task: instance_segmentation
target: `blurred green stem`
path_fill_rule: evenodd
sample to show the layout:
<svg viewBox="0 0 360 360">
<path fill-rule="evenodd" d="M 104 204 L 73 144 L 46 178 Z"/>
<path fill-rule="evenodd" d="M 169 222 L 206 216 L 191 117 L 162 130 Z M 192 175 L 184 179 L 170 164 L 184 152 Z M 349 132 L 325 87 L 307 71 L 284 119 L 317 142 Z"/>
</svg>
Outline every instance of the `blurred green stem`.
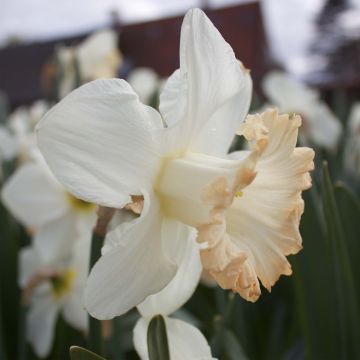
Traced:
<svg viewBox="0 0 360 360">
<path fill-rule="evenodd" d="M 91 246 L 90 261 L 89 272 L 100 257 L 104 239 L 106 235 L 108 225 L 114 215 L 115 209 L 108 208 L 104 207 L 99 207 L 98 212 L 98 217 L 97 222 L 93 230 L 91 242 Z M 100 355 L 104 355 L 104 346 L 103 342 L 102 333 L 101 321 L 98 320 L 89 315 L 89 346 L 90 350 Z"/>
<path fill-rule="evenodd" d="M 25 360 L 27 359 L 27 355 L 26 334 L 26 320 L 28 308 L 27 304 L 23 303 L 20 306 L 19 314 L 18 335 L 18 360 Z"/>
</svg>

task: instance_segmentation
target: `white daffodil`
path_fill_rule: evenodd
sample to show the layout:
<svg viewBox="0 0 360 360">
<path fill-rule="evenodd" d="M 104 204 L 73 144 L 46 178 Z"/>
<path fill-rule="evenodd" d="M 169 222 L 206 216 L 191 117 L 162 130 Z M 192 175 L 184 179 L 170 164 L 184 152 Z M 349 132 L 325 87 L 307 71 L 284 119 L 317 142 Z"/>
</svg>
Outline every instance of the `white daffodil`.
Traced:
<svg viewBox="0 0 360 360">
<path fill-rule="evenodd" d="M 352 108 L 350 113 L 348 125 L 348 136 L 345 144 L 344 153 L 344 166 L 348 172 L 355 175 L 360 176 L 360 103 L 355 103 Z"/>
<path fill-rule="evenodd" d="M 93 34 L 84 40 L 80 45 L 71 47 L 59 46 L 56 51 L 57 57 L 60 64 L 62 74 L 59 86 L 60 97 L 67 95 L 76 85 L 76 74 L 77 76 L 76 65 L 78 67 L 80 82 L 85 83 L 89 81 L 101 78 L 112 78 L 117 76 L 117 72 L 120 66 L 122 59 L 121 54 L 118 48 L 118 36 L 113 30 L 101 30 Z"/>
<path fill-rule="evenodd" d="M 155 110 L 140 103 L 133 89 L 123 80 L 98 80 L 85 85 L 71 93 L 45 115 L 38 125 L 38 144 L 49 166 L 61 183 L 72 193 L 84 200 L 114 208 L 143 204 L 141 215 L 134 221 L 122 225 L 107 234 L 107 242 L 114 246 L 105 252 L 91 271 L 85 294 L 85 304 L 90 313 L 97 318 L 106 319 L 123 313 L 166 286 L 176 275 L 178 266 L 165 244 L 173 240 L 178 249 L 186 239 L 181 236 L 181 226 L 197 227 L 197 240 L 201 245 L 202 266 L 225 288 L 230 288 L 249 300 L 256 300 L 260 294 L 258 276 L 268 290 L 281 274 L 291 274 L 290 266 L 285 256 L 300 251 L 301 243 L 298 227 L 303 205 L 300 192 L 311 184 L 308 172 L 313 166 L 313 150 L 306 148 L 295 148 L 298 128 L 301 122 L 299 117 L 280 116 L 274 110 L 249 118 L 241 131 L 252 144 L 252 150 L 239 153 L 236 159 L 227 159 L 226 155 L 236 130 L 244 119 L 248 110 L 251 96 L 251 81 L 249 73 L 235 57 L 232 50 L 202 11 L 195 9 L 188 12 L 182 25 L 180 48 L 180 67 L 169 79 L 160 97 L 160 114 Z"/>
<path fill-rule="evenodd" d="M 57 316 L 61 313 L 68 324 L 81 331 L 86 331 L 87 327 L 87 314 L 82 305 L 82 298 L 87 275 L 89 256 L 89 241 L 82 241 L 77 243 L 73 253 L 70 257 L 56 262 L 44 264 L 41 258 L 34 247 L 27 247 L 20 251 L 20 255 L 19 284 L 23 292 L 23 304 L 29 306 L 27 317 L 27 339 L 32 346 L 37 356 L 43 358 L 47 356 L 51 349 L 53 341 Z"/>
<path fill-rule="evenodd" d="M 287 74 L 279 71 L 273 71 L 266 76 L 263 82 L 263 89 L 265 94 L 273 105 L 277 106 L 281 112 L 290 113 L 296 113 L 301 115 L 303 119 L 303 126 L 300 134 L 302 142 L 306 144 L 309 141 L 318 146 L 331 150 L 336 149 L 337 144 L 342 132 L 342 126 L 340 121 L 332 112 L 325 102 L 321 101 L 319 92 L 310 88 L 291 77 Z"/>
<path fill-rule="evenodd" d="M 53 261 L 68 256 L 72 251 L 73 246 L 79 239 L 87 238 L 90 243 L 92 226 L 95 224 L 95 206 L 75 198 L 65 190 L 57 181 L 48 169 L 45 163 L 35 162 L 28 162 L 18 168 L 15 172 L 4 185 L 2 191 L 2 199 L 4 204 L 17 219 L 34 233 L 33 241 L 36 248 L 44 263 Z"/>
<path fill-rule="evenodd" d="M 167 247 L 171 258 L 175 260 L 178 270 L 175 276 L 166 287 L 156 294 L 148 296 L 145 301 L 138 305 L 138 310 L 142 316 L 138 321 L 134 329 L 134 342 L 135 348 L 142 360 L 148 360 L 147 335 L 147 331 L 149 323 L 152 317 L 159 314 L 164 316 L 169 344 L 170 357 L 174 360 L 191 359 L 212 359 L 210 348 L 205 338 L 197 328 L 181 320 L 168 317 L 185 303 L 191 296 L 195 290 L 199 280 L 202 269 L 199 254 L 197 250 L 198 246 L 195 241 L 195 230 L 190 228 L 185 227 L 178 223 L 178 238 L 173 237 L 174 231 L 173 227 L 169 228 L 169 241 L 163 244 Z M 180 247 L 175 243 L 180 240 Z"/>
<path fill-rule="evenodd" d="M 160 86 L 160 81 L 159 77 L 153 69 L 149 68 L 136 68 L 130 73 L 127 79 L 128 82 L 137 94 L 141 102 L 145 104 L 150 104 L 152 98 Z"/>
</svg>

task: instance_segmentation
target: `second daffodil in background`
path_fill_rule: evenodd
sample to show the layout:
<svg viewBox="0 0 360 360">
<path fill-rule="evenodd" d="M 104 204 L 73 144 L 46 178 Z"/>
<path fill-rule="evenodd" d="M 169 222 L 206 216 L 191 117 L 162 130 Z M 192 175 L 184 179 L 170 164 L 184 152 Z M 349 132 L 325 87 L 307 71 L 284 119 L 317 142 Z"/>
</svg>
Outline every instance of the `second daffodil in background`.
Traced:
<svg viewBox="0 0 360 360">
<path fill-rule="evenodd" d="M 321 100 L 320 93 L 316 90 L 308 87 L 285 73 L 278 71 L 273 71 L 266 76 L 263 82 L 263 86 L 264 92 L 271 103 L 279 108 L 281 112 L 301 114 L 303 121 L 303 125 L 300 137 L 303 144 L 310 143 L 332 151 L 336 150 L 337 145 L 342 132 L 342 126 L 340 121 L 334 114 L 325 102 Z"/>
<path fill-rule="evenodd" d="M 122 80 L 98 80 L 87 84 L 74 91 L 47 113 L 37 127 L 39 146 L 51 170 L 67 190 L 83 200 L 114 208 L 122 208 L 132 203 L 143 202 L 143 208 L 139 217 L 129 223 L 122 224 L 107 234 L 106 249 L 91 271 L 85 292 L 85 306 L 92 315 L 101 319 L 108 319 L 127 311 L 150 295 L 159 292 L 174 278 L 181 267 L 175 256 L 187 240 L 196 238 L 199 248 L 194 246 L 193 251 L 199 251 L 202 265 L 224 289 L 231 289 L 250 301 L 255 301 L 260 295 L 259 279 L 269 291 L 281 274 L 290 275 L 291 269 L 286 257 L 301 250 L 301 239 L 298 228 L 303 208 L 302 191 L 312 185 L 308 172 L 313 166 L 313 151 L 308 148 L 295 148 L 301 119 L 297 116 L 280 115 L 274 110 L 250 117 L 243 123 L 250 105 L 252 87 L 249 72 L 235 57 L 232 50 L 202 11 L 195 8 L 187 13 L 182 25 L 180 48 L 180 67 L 169 79 L 160 96 L 160 112 L 142 104 L 128 83 Z M 227 152 L 234 136 L 240 125 L 240 132 L 249 142 L 252 149 L 234 154 L 229 159 Z M 198 230 L 187 234 L 189 226 Z"/>
</svg>

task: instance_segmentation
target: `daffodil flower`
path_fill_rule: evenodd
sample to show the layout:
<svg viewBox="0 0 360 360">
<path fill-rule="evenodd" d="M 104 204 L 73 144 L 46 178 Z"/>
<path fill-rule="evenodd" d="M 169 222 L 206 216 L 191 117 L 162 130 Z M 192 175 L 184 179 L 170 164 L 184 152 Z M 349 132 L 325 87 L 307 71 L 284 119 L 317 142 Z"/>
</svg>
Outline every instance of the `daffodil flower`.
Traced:
<svg viewBox="0 0 360 360">
<path fill-rule="evenodd" d="M 74 91 L 48 112 L 38 125 L 38 144 L 49 166 L 59 181 L 78 198 L 108 207 L 121 208 L 143 196 L 143 209 L 140 216 L 130 223 L 123 224 L 107 234 L 106 250 L 91 271 L 85 293 L 85 306 L 94 317 L 105 319 L 120 315 L 162 289 L 175 277 L 179 266 L 173 257 L 186 239 L 183 235 L 183 226 L 196 228 L 202 264 L 223 288 L 234 290 L 253 302 L 260 294 L 259 278 L 268 290 L 281 274 L 291 274 L 290 266 L 285 256 L 296 253 L 302 247 L 298 227 L 303 205 L 300 192 L 310 186 L 309 170 L 313 167 L 313 150 L 305 148 L 295 148 L 300 117 L 281 116 L 274 110 L 249 118 L 240 130 L 252 145 L 251 150 L 238 153 L 230 160 L 226 155 L 235 133 L 247 114 L 251 96 L 251 81 L 249 73 L 235 57 L 233 51 L 201 10 L 195 8 L 187 13 L 182 24 L 180 47 L 180 67 L 169 79 L 160 96 L 160 113 L 140 103 L 132 88 L 123 80 L 99 80 L 89 83 Z"/>
<path fill-rule="evenodd" d="M 57 318 L 61 312 L 66 322 L 75 328 L 82 331 L 86 331 L 87 327 L 87 314 L 82 304 L 82 297 L 86 280 L 87 272 L 89 245 L 89 241 L 78 242 L 70 257 L 64 259 L 44 264 L 36 249 L 32 247 L 23 248 L 20 252 L 19 286 L 23 289 L 23 299 L 24 305 L 28 305 L 29 309 L 27 314 L 26 333 L 27 339 L 32 346 L 37 356 L 43 358 L 49 354 L 52 346 Z"/>
<path fill-rule="evenodd" d="M 71 253 L 74 245 L 80 238 L 90 242 L 91 232 L 95 222 L 95 205 L 87 203 L 74 197 L 62 187 L 49 170 L 44 162 L 29 162 L 20 166 L 4 185 L 2 191 L 2 199 L 4 204 L 19 221 L 34 233 L 33 242 L 43 262 L 51 263 L 56 259 L 61 259 Z"/>
<path fill-rule="evenodd" d="M 329 150 L 335 150 L 342 132 L 342 126 L 340 121 L 333 113 L 324 101 L 321 100 L 319 92 L 304 85 L 288 75 L 279 71 L 273 71 L 266 76 L 263 82 L 263 88 L 266 95 L 272 104 L 278 107 L 281 112 L 285 112 L 290 114 L 295 113 L 300 114 L 303 119 L 303 127 L 300 134 L 302 143 L 306 144 L 310 141 L 317 146 L 323 147 Z"/>
</svg>

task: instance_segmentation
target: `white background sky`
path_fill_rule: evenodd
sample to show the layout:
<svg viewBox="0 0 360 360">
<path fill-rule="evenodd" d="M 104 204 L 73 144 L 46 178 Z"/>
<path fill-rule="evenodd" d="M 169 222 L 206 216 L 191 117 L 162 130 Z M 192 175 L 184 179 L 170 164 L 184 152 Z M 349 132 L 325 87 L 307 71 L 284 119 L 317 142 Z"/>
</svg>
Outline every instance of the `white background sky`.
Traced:
<svg viewBox="0 0 360 360">
<path fill-rule="evenodd" d="M 9 37 L 14 37 L 29 41 L 38 41 L 69 36 L 98 29 L 110 24 L 110 14 L 112 10 L 116 10 L 125 24 L 150 20 L 165 17 L 184 14 L 188 8 L 201 6 L 205 0 L 0 0 L 0 47 L 5 44 Z M 302 55 L 313 33 L 311 20 L 326 0 L 260 0 L 269 41 L 275 58 L 293 68 L 294 71 L 302 71 Z M 207 0 L 208 5 L 213 8 L 221 7 L 257 0 Z M 360 0 L 350 0 L 349 3 L 360 5 Z"/>
<path fill-rule="evenodd" d="M 50 39 L 84 32 L 109 25 L 111 10 L 117 10 L 125 24 L 144 21 L 169 16 L 181 14 L 191 7 L 200 7 L 202 0 L 0 0 L 0 44 L 5 42 L 8 37 L 12 36 L 28 40 L 35 40 Z M 252 0 L 208 0 L 210 7 L 218 7 L 250 1 Z"/>
</svg>

